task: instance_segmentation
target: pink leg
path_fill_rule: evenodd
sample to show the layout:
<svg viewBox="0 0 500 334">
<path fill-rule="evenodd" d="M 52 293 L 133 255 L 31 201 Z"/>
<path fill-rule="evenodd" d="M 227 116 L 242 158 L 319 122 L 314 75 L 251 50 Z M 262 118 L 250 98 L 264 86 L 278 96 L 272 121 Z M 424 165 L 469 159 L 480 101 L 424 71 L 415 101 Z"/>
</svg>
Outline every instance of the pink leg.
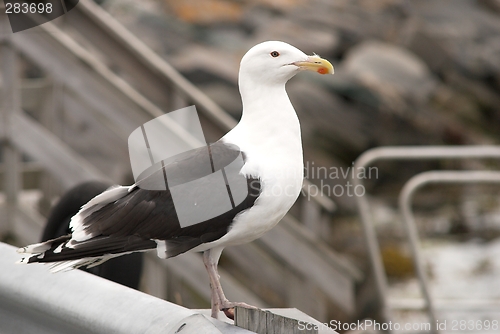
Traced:
<svg viewBox="0 0 500 334">
<path fill-rule="evenodd" d="M 218 273 L 217 266 L 222 250 L 222 248 L 209 249 L 203 253 L 203 260 L 208 273 L 211 289 L 211 307 L 212 305 L 211 317 L 218 319 L 218 311 L 223 311 L 229 319 L 234 319 L 234 307 L 239 306 L 249 308 L 256 308 L 256 307 L 243 303 L 239 303 L 229 302 L 225 296 L 220 281 L 220 277 Z"/>
</svg>

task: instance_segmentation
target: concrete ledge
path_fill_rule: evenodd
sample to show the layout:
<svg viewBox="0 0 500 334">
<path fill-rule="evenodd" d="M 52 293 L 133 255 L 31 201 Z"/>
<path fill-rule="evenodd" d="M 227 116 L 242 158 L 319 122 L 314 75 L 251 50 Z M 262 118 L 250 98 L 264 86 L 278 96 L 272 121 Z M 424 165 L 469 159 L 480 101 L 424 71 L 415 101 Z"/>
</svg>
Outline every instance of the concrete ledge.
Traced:
<svg viewBox="0 0 500 334">
<path fill-rule="evenodd" d="M 14 263 L 23 256 L 16 253 L 16 248 L 0 242 L 0 321 L 0 333 L 5 334 L 31 333 L 44 334 L 70 333 L 75 334 L 93 333 L 134 334 L 140 333 L 149 334 L 172 334 L 176 333 L 189 334 L 239 334 L 262 333 L 290 334 L 295 333 L 321 333 L 336 334 L 334 330 L 325 330 L 318 321 L 297 309 L 241 310 L 238 316 L 241 326 L 251 329 L 251 331 L 232 325 L 232 321 L 224 317 L 223 322 L 209 317 L 210 310 L 191 310 L 84 272 L 77 270 L 54 274 L 49 272 L 48 266 L 41 264 L 22 265 Z M 300 323 L 320 326 L 318 330 L 307 330 L 301 328 Z M 242 315 L 249 318 L 242 322 Z M 264 328 L 259 324 L 265 322 Z"/>
<path fill-rule="evenodd" d="M 160 333 L 165 334 L 176 333 L 182 326 L 182 334 L 202 333 L 207 334 L 247 334 L 252 332 L 207 317 L 196 312 L 78 270 L 55 274 L 50 273 L 47 266 L 39 264 L 29 265 L 19 265 L 14 263 L 21 257 L 12 246 L 0 243 L 0 326 L 1 334 L 34 333 L 42 334 L 57 333 L 81 334 L 86 333 L 149 334 Z"/>
</svg>

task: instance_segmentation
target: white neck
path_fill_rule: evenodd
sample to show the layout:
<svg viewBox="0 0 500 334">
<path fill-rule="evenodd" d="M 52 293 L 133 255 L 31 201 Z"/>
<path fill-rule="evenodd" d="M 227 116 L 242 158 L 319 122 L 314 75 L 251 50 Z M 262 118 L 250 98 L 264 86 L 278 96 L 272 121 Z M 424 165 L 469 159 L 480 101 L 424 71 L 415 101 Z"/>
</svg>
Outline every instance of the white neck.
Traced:
<svg viewBox="0 0 500 334">
<path fill-rule="evenodd" d="M 256 172 L 275 174 L 279 169 L 295 175 L 303 173 L 302 145 L 299 120 L 285 90 L 284 84 L 257 84 L 253 82 L 240 80 L 240 89 L 243 105 L 243 115 L 238 125 L 223 138 L 224 141 L 236 144 L 248 157 L 248 171 L 251 175 Z M 263 171 L 257 165 L 258 161 L 263 162 L 271 170 Z"/>
<path fill-rule="evenodd" d="M 302 153 L 300 126 L 298 118 L 285 90 L 285 86 L 276 84 L 270 85 L 258 85 L 251 82 L 245 83 L 240 81 L 240 91 L 242 99 L 243 111 L 241 119 L 237 126 L 225 136 L 225 139 L 237 144 L 241 149 L 245 151 L 245 143 L 250 143 L 253 147 L 258 146 L 271 150 L 285 149 L 289 144 L 300 146 L 300 153 Z"/>
</svg>

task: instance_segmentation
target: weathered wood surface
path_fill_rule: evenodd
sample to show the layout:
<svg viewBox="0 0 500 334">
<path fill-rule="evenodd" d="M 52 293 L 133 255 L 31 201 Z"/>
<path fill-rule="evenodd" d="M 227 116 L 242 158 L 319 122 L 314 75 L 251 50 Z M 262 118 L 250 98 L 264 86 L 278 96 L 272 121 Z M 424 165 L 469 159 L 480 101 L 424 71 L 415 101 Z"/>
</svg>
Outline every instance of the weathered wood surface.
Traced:
<svg viewBox="0 0 500 334">
<path fill-rule="evenodd" d="M 79 183 L 90 180 L 107 180 L 107 176 L 88 163 L 86 160 L 79 156 L 50 132 L 24 114 L 20 113 L 14 116 L 12 120 L 12 130 L 11 139 L 13 143 L 18 149 L 34 158 L 57 178 L 63 184 L 66 189 L 71 187 Z"/>
<path fill-rule="evenodd" d="M 38 189 L 40 185 L 40 182 L 42 171 L 43 170 L 40 164 L 36 162 L 21 162 L 19 168 L 19 173 L 21 173 L 21 184 L 23 190 L 30 189 Z M 0 189 L 5 189 L 4 179 L 8 176 L 5 174 L 7 167 L 4 163 L 0 163 Z"/>
<path fill-rule="evenodd" d="M 183 95 L 185 99 L 198 106 L 201 112 L 205 113 L 215 123 L 226 131 L 234 127 L 236 121 L 197 88 L 181 75 L 171 66 L 119 23 L 105 11 L 93 2 L 83 0 L 69 13 L 61 18 L 62 26 L 67 25 L 76 30 L 87 40 L 91 40 L 98 50 L 108 57 L 124 76 L 137 78 L 135 87 L 150 100 L 169 111 L 175 110 L 175 105 L 171 105 L 173 101 L 169 100 L 170 96 L 166 96 L 168 91 L 173 92 L 174 86 L 177 93 Z M 169 104 L 172 108 L 168 108 Z"/>
<path fill-rule="evenodd" d="M 49 22 L 42 26 L 34 28 L 36 30 L 29 34 L 14 34 L 11 40 L 14 46 L 30 59 L 34 63 L 41 67 L 46 72 L 50 73 L 55 80 L 63 84 L 65 88 L 75 93 L 91 108 L 97 110 L 108 119 L 113 120 L 112 124 L 117 128 L 122 129 L 125 133 L 129 133 L 142 124 L 152 118 L 134 98 L 138 95 L 132 88 L 120 86 L 120 79 L 113 73 L 98 65 L 98 59 L 83 48 L 62 31 Z"/>
<path fill-rule="evenodd" d="M 7 211 L 6 211 L 7 221 L 13 224 L 15 212 L 18 203 L 17 199 L 19 191 L 22 186 L 20 168 L 21 154 L 17 148 L 8 140 L 9 136 L 16 130 L 11 129 L 15 117 L 20 111 L 20 96 L 19 92 L 20 82 L 18 71 L 19 71 L 19 56 L 17 50 L 11 45 L 6 43 L 0 45 L 1 73 L 2 85 L 0 125 L 0 148 L 2 151 L 6 167 L 4 175 L 4 181 Z"/>
<path fill-rule="evenodd" d="M 210 300 L 210 289 L 208 277 L 201 258 L 200 254 L 191 253 L 183 254 L 177 257 L 172 258 L 167 261 L 159 259 L 154 252 L 148 253 L 149 260 L 154 262 L 157 265 L 165 269 L 167 273 L 172 274 L 181 279 L 183 283 L 187 284 L 197 295 L 205 300 Z M 221 277 L 221 283 L 224 287 L 224 291 L 228 298 L 232 300 L 243 300 L 249 303 L 262 307 L 266 306 L 266 303 L 244 286 L 240 282 L 234 278 L 222 268 L 219 268 L 219 273 Z M 165 298 L 166 296 L 159 295 L 158 297 Z M 194 299 L 194 296 L 189 297 Z"/>
<path fill-rule="evenodd" d="M 9 232 L 14 235 L 19 246 L 31 243 L 38 242 L 42 232 L 45 222 L 43 217 L 32 207 L 20 200 L 17 206 L 11 210 L 12 212 L 12 217 L 7 217 L 7 212 L 8 208 L 4 205 L 0 205 L 0 233 L 4 233 Z M 10 223 L 8 220 L 10 218 Z"/>
<path fill-rule="evenodd" d="M 235 307 L 235 325 L 242 328 L 252 331 L 258 334 L 318 334 L 318 330 L 313 326 L 309 329 L 305 328 L 305 322 L 295 319 L 286 317 L 267 311 L 259 309 L 251 309 L 239 307 Z"/>
<path fill-rule="evenodd" d="M 355 308 L 354 291 L 355 277 L 360 278 L 362 274 L 344 261 L 339 261 L 332 251 L 326 247 L 316 247 L 323 243 L 317 239 L 313 245 L 304 236 L 304 233 L 300 233 L 301 229 L 299 224 L 291 217 L 285 217 L 282 222 L 258 240 L 263 243 L 276 254 L 278 254 L 288 265 L 296 270 L 304 277 L 308 280 L 313 282 L 332 300 L 336 300 L 339 306 L 349 313 L 353 312 Z"/>
</svg>

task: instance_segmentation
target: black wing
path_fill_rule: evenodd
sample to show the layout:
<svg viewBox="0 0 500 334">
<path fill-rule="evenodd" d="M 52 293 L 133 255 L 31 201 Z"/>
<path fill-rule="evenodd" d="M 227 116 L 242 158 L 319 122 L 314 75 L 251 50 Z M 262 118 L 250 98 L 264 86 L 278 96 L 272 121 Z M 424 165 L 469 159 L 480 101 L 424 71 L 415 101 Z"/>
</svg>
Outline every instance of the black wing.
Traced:
<svg viewBox="0 0 500 334">
<path fill-rule="evenodd" d="M 118 242 L 114 249 L 131 251 L 130 246 L 126 247 L 126 239 L 140 247 L 148 246 L 156 247 L 156 243 L 145 244 L 151 240 L 165 240 L 167 244 L 167 257 L 175 256 L 201 244 L 214 241 L 226 234 L 236 215 L 252 206 L 259 195 L 261 186 L 259 180 L 242 176 L 238 173 L 245 161 L 245 156 L 236 146 L 217 142 L 217 143 L 181 154 L 154 166 L 149 170 L 144 172 L 145 176 L 136 183 L 137 187 L 123 197 L 94 212 L 84 219 L 85 231 L 97 238 L 106 238 L 108 243 Z M 204 206 L 201 214 L 190 214 L 200 206 Z M 224 205 L 220 204 L 220 198 L 225 196 Z M 213 192 L 216 187 L 219 192 Z M 226 193 L 221 193 L 223 187 Z M 164 190 L 150 190 L 159 188 Z"/>
</svg>

